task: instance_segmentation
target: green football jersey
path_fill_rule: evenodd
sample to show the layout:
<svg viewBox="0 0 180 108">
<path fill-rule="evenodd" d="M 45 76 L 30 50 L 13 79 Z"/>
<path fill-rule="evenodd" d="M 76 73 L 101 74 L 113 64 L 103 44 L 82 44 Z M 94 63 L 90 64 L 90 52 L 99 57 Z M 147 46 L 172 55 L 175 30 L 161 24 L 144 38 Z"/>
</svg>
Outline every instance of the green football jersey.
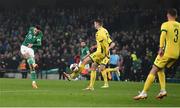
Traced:
<svg viewBox="0 0 180 108">
<path fill-rule="evenodd" d="M 86 45 L 84 48 L 81 48 L 81 52 L 80 56 L 81 60 L 85 58 L 84 57 L 89 53 L 89 49 Z"/>
<path fill-rule="evenodd" d="M 23 43 L 22 44 L 22 45 L 27 46 L 30 44 L 33 44 L 32 48 L 34 49 L 38 49 L 42 44 L 43 33 L 40 31 L 36 36 L 34 33 L 34 27 L 30 27 L 30 28 L 26 36 L 25 35 L 25 39 Z"/>
</svg>

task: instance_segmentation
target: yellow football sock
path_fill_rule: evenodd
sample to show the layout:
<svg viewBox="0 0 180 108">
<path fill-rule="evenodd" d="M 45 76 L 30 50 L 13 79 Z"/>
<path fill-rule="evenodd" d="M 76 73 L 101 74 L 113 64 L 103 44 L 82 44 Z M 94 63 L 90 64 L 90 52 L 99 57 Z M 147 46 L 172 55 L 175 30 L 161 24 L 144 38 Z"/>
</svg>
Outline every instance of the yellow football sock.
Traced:
<svg viewBox="0 0 180 108">
<path fill-rule="evenodd" d="M 111 74 L 111 72 L 116 72 L 118 70 L 115 68 L 106 68 L 106 73 L 108 74 L 108 78 L 111 79 L 112 79 Z"/>
<path fill-rule="evenodd" d="M 158 76 L 161 89 L 161 90 L 165 90 L 166 83 L 165 78 L 165 74 L 163 70 L 159 70 L 161 71 L 158 71 Z"/>
<path fill-rule="evenodd" d="M 75 72 L 72 72 L 70 75 L 71 78 L 73 78 L 77 76 L 79 74 Z"/>
<path fill-rule="evenodd" d="M 148 76 L 144 85 L 143 91 L 146 92 L 147 92 L 153 82 L 155 78 L 155 75 L 150 73 Z"/>
<path fill-rule="evenodd" d="M 106 72 L 116 72 L 118 70 L 115 68 L 106 68 Z"/>
<path fill-rule="evenodd" d="M 92 88 L 94 87 L 94 85 L 96 78 L 96 71 L 91 71 L 90 82 L 90 83 L 89 87 Z"/>
<path fill-rule="evenodd" d="M 109 72 L 106 71 L 107 76 L 108 74 L 108 79 L 110 79 L 111 81 L 112 78 L 110 70 Z"/>
<path fill-rule="evenodd" d="M 102 71 L 102 76 L 104 80 L 104 85 L 108 85 L 107 74 L 106 69 Z"/>
</svg>

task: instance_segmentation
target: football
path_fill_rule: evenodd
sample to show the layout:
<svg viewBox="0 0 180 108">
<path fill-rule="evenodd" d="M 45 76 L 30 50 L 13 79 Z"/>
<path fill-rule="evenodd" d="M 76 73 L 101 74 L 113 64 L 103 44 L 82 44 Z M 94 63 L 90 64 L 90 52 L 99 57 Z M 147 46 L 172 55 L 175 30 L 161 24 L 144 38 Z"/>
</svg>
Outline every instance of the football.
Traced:
<svg viewBox="0 0 180 108">
<path fill-rule="evenodd" d="M 79 69 L 78 64 L 75 63 L 70 65 L 70 70 L 73 71 L 77 71 Z"/>
</svg>

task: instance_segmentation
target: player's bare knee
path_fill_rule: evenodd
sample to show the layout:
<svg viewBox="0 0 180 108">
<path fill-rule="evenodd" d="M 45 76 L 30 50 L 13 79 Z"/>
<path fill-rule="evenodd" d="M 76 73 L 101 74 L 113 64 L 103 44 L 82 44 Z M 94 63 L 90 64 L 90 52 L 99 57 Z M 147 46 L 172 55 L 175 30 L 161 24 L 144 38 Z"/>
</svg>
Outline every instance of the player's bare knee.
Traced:
<svg viewBox="0 0 180 108">
<path fill-rule="evenodd" d="M 95 71 L 98 65 L 95 63 L 94 62 L 91 66 L 91 70 L 94 71 Z"/>
<path fill-rule="evenodd" d="M 100 65 L 100 70 L 99 68 L 100 72 L 101 72 L 105 70 L 105 65 Z"/>
<path fill-rule="evenodd" d="M 33 65 L 31 63 L 30 68 L 30 70 L 33 71 L 35 71 L 35 69 Z"/>
<path fill-rule="evenodd" d="M 154 74 L 158 74 L 156 73 L 161 69 L 157 67 L 158 66 L 153 65 L 151 70 L 150 73 L 156 75 Z"/>
<path fill-rule="evenodd" d="M 28 58 L 26 54 L 23 54 L 23 56 L 26 60 Z"/>
</svg>

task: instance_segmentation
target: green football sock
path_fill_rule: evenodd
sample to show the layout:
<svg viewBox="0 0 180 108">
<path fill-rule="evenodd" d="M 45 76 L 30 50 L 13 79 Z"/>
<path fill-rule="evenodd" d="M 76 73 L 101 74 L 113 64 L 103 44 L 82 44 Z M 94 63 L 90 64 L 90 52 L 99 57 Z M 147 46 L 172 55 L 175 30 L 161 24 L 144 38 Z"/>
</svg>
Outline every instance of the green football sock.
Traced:
<svg viewBox="0 0 180 108">
<path fill-rule="evenodd" d="M 31 71 L 31 80 L 34 81 L 36 80 L 36 72 L 35 71 Z"/>
</svg>

